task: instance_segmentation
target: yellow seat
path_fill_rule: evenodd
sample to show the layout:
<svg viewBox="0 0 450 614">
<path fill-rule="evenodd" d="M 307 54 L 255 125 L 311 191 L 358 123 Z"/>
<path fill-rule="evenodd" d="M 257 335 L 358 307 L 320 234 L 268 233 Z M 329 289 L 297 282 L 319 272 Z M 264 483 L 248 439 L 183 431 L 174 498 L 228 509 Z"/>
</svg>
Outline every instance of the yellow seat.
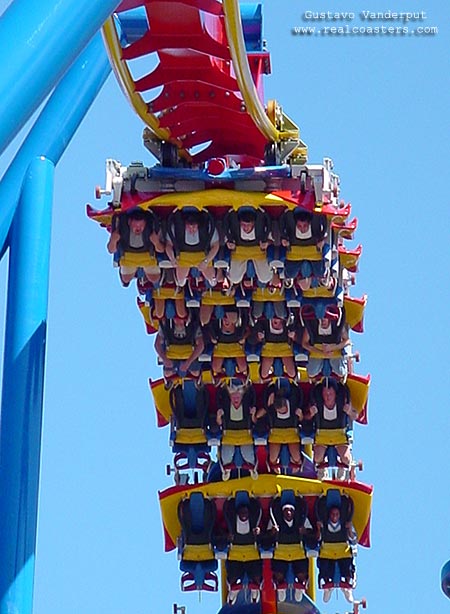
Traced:
<svg viewBox="0 0 450 614">
<path fill-rule="evenodd" d="M 321 546 L 319 553 L 319 558 L 324 558 L 336 560 L 344 558 L 348 558 L 352 556 L 351 549 L 350 545 L 346 542 L 340 542 L 334 543 L 324 542 Z"/>
<path fill-rule="evenodd" d="M 303 546 L 300 544 L 279 544 L 275 547 L 273 558 L 277 560 L 289 561 L 296 560 L 301 560 L 306 558 Z"/>
<path fill-rule="evenodd" d="M 183 360 L 189 358 L 192 354 L 193 349 L 191 345 L 170 345 L 166 352 L 167 358 L 174 360 Z"/>
<path fill-rule="evenodd" d="M 283 428 L 279 427 L 271 429 L 268 441 L 271 443 L 287 444 L 299 442 L 299 434 L 296 428 L 289 427 Z"/>
<path fill-rule="evenodd" d="M 266 342 L 263 346 L 261 352 L 262 357 L 274 358 L 278 358 L 293 357 L 293 349 L 288 343 L 284 343 Z"/>
<path fill-rule="evenodd" d="M 346 433 L 346 429 L 320 429 L 316 431 L 314 443 L 320 445 L 339 445 L 348 443 L 348 441 Z"/>
<path fill-rule="evenodd" d="M 317 250 L 316 246 L 312 245 L 306 246 L 292 245 L 288 251 L 286 255 L 286 260 L 293 261 L 299 261 L 303 260 L 314 261 L 318 261 L 322 260 L 322 252 Z"/>
<path fill-rule="evenodd" d="M 285 300 L 284 292 L 284 288 L 277 288 L 273 291 L 269 291 L 266 287 L 257 287 L 253 292 L 252 296 L 252 300 L 258 302 L 279 302 Z"/>
<path fill-rule="evenodd" d="M 260 557 L 258 551 L 255 544 L 245 545 L 236 545 L 232 544 L 228 555 L 228 559 L 235 561 L 249 561 L 258 560 Z"/>
<path fill-rule="evenodd" d="M 325 356 L 324 357 L 324 353 L 321 351 L 322 345 L 323 344 L 317 344 L 318 345 L 315 345 L 313 351 L 312 349 L 308 357 L 313 358 L 321 359 L 326 358 L 332 358 L 330 359 L 342 357 L 342 351 L 340 350 L 335 350 Z"/>
<path fill-rule="evenodd" d="M 218 305 L 234 305 L 235 301 L 234 296 L 230 296 L 226 294 L 219 290 L 209 290 L 202 295 L 201 304 L 213 306 Z"/>
<path fill-rule="evenodd" d="M 318 286 L 318 287 L 307 289 L 309 290 L 303 290 L 303 298 L 329 298 L 334 297 L 335 293 L 335 289 L 331 290 L 323 286 Z"/>
<path fill-rule="evenodd" d="M 181 428 L 176 430 L 175 443 L 180 444 L 186 444 L 190 445 L 201 444 L 206 443 L 206 437 L 202 428 Z"/>
<path fill-rule="evenodd" d="M 213 356 L 220 358 L 228 358 L 245 357 L 245 352 L 242 346 L 238 343 L 217 343 L 214 347 L 213 352 Z"/>
<path fill-rule="evenodd" d="M 222 442 L 221 440 L 222 445 L 233 445 L 237 446 L 244 445 L 248 445 L 253 443 L 253 438 L 249 431 L 245 430 L 228 430 L 223 433 Z"/>
<path fill-rule="evenodd" d="M 182 555 L 182 560 L 193 561 L 204 561 L 214 559 L 214 554 L 212 548 L 210 544 L 202 544 L 200 545 L 187 545 L 183 548 Z"/>
<path fill-rule="evenodd" d="M 255 246 L 241 246 L 237 245 L 235 249 L 232 252 L 232 258 L 239 260 L 266 260 L 266 252 L 260 249 L 259 245 Z"/>
<path fill-rule="evenodd" d="M 127 266 L 132 267 L 134 266 L 139 267 L 158 266 L 157 259 L 153 256 L 146 252 L 142 253 L 136 252 L 124 252 L 120 259 L 120 266 Z"/>
<path fill-rule="evenodd" d="M 177 262 L 178 266 L 185 267 L 195 267 L 199 265 L 205 258 L 205 252 L 180 252 L 177 258 Z M 208 261 L 208 266 L 212 265 L 212 261 Z"/>
<path fill-rule="evenodd" d="M 157 299 L 180 299 L 184 297 L 183 293 L 180 293 L 177 287 L 173 286 L 169 287 L 161 287 L 154 291 L 153 297 Z"/>
</svg>

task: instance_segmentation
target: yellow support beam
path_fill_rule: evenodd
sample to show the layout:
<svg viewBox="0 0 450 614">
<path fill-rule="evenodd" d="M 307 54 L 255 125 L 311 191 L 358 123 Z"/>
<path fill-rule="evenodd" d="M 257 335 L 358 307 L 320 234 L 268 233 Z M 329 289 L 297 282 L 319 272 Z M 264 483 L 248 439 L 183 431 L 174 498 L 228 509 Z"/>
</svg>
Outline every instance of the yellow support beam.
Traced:
<svg viewBox="0 0 450 614">
<path fill-rule="evenodd" d="M 281 114 L 281 124 L 285 123 L 291 128 L 287 130 L 279 130 L 269 118 L 263 106 L 259 100 L 258 94 L 249 67 L 242 29 L 239 0 L 222 0 L 225 17 L 225 24 L 230 52 L 237 81 L 248 112 L 263 135 L 271 142 L 278 142 L 284 140 L 299 140 L 299 128 L 286 116 Z"/>
<path fill-rule="evenodd" d="M 126 62 L 122 61 L 121 47 L 116 28 L 114 24 L 114 18 L 112 15 L 105 23 L 102 30 L 103 37 L 108 55 L 117 80 L 125 96 L 138 115 L 150 129 L 157 139 L 163 140 L 167 140 L 171 137 L 169 131 L 160 127 L 158 118 L 149 112 L 147 104 L 139 93 L 135 91 L 133 79 Z"/>
</svg>

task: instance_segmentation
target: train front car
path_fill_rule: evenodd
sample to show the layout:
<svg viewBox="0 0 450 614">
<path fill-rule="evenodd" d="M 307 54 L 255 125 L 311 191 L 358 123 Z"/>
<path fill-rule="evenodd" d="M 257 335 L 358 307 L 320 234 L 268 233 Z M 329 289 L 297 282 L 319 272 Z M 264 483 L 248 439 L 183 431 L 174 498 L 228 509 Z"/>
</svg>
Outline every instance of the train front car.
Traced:
<svg viewBox="0 0 450 614">
<path fill-rule="evenodd" d="M 235 0 L 204 0 L 125 2 L 104 30 L 115 72 L 135 109 L 146 124 L 143 143 L 160 161 L 151 168 L 135 162 L 127 167 L 108 159 L 106 187 L 96 192 L 111 197 L 108 207 L 100 212 L 88 207 L 88 215 L 111 233 L 107 244 L 124 287 L 134 286 L 147 333 L 153 335 L 163 377 L 150 383 L 159 427 L 169 427 L 173 464 L 167 468 L 176 485 L 160 493 L 166 550 L 178 549 L 182 591 L 218 591 L 222 585 L 223 613 L 317 613 L 316 588 L 326 604 L 337 591 L 356 613 L 366 602 L 357 599 L 355 557 L 358 545 L 369 547 L 372 488 L 355 480 L 362 463 L 355 460 L 353 444 L 358 425 L 366 425 L 370 378 L 353 372 L 359 356 L 352 343 L 352 333 L 362 333 L 367 297 L 350 297 L 362 249 L 345 246 L 353 239 L 358 222 L 340 196 L 340 182 L 328 157 L 320 164 L 307 164 L 307 151 L 297 128 L 274 100 L 264 106 L 262 76 L 270 72 L 270 57 L 262 41 L 262 6 L 243 4 L 241 19 Z M 150 53 L 158 54 L 157 66 L 136 76 L 130 68 L 130 61 Z"/>
</svg>

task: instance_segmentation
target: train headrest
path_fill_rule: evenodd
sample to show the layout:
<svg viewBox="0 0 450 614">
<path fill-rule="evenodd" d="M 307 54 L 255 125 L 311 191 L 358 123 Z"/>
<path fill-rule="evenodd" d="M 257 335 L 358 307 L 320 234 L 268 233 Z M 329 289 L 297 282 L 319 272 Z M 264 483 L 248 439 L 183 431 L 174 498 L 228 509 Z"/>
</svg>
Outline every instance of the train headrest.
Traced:
<svg viewBox="0 0 450 614">
<path fill-rule="evenodd" d="M 201 533 L 204 529 L 204 523 L 205 501 L 202 493 L 196 492 L 190 495 L 189 501 L 189 505 L 191 513 L 192 525 L 192 531 L 195 533 Z"/>
<path fill-rule="evenodd" d="M 281 507 L 282 508 L 287 505 L 290 505 L 295 507 L 295 494 L 293 490 L 291 489 L 287 489 L 282 492 L 280 501 Z"/>
<path fill-rule="evenodd" d="M 329 489 L 327 492 L 326 498 L 327 508 L 328 510 L 334 507 L 338 507 L 340 510 L 341 506 L 341 495 L 339 490 L 337 489 Z"/>
</svg>

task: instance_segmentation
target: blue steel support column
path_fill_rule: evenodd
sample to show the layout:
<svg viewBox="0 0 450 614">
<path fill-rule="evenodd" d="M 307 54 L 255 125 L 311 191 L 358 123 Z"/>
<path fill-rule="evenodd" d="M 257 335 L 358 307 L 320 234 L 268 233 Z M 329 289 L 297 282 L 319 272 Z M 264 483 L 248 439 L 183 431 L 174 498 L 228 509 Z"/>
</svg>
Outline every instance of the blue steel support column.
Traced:
<svg viewBox="0 0 450 614">
<path fill-rule="evenodd" d="M 18 199 L 23 177 L 30 160 L 42 154 L 57 164 L 61 156 L 86 113 L 105 81 L 111 70 L 100 32 L 98 32 L 59 84 L 44 108 L 26 140 L 0 183 L 0 257 L 2 253 Z"/>
<path fill-rule="evenodd" d="M 4 364 L 0 443 L 0 614 L 32 614 L 32 604 L 37 514 L 46 332 L 51 216 L 54 164 L 44 158 L 33 159 L 26 177 L 22 193 L 12 227 L 11 234 Z"/>
<path fill-rule="evenodd" d="M 18 132 L 60 79 L 94 34 L 119 4 L 119 0 L 14 0 L 0 19 L 0 57 L 3 58 L 0 85 L 0 154 Z"/>
<path fill-rule="evenodd" d="M 32 607 L 32 594 L 40 449 L 40 430 L 44 368 L 45 325 L 48 281 L 47 277 L 48 245 L 50 233 L 50 194 L 45 193 L 50 171 L 59 159 L 110 71 L 100 33 L 98 33 L 56 89 L 0 185 L 0 202 L 3 207 L 3 236 L 0 241 L 0 247 L 9 231 L 23 178 L 30 160 L 43 153 L 52 160 L 34 162 L 26 181 L 26 186 L 9 236 L 11 250 L 2 405 L 0 428 L 0 614 L 30 614 Z M 44 202 L 40 202 L 38 198 L 40 192 Z M 41 210 L 42 218 L 36 219 Z"/>
</svg>

